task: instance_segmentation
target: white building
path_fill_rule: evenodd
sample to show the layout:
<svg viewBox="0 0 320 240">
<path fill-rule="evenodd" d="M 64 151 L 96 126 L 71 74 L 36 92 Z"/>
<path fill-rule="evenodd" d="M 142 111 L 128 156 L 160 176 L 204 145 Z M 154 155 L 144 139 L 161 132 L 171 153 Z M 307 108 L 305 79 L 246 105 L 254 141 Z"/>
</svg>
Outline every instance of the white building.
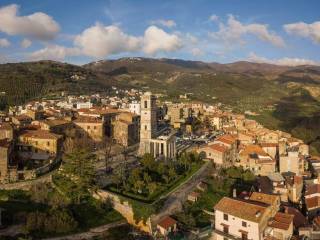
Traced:
<svg viewBox="0 0 320 240">
<path fill-rule="evenodd" d="M 89 100 L 88 102 L 77 102 L 76 104 L 76 108 L 79 109 L 87 109 L 92 108 L 93 105 L 92 104 Z"/>
<path fill-rule="evenodd" d="M 278 212 L 280 204 L 280 200 L 279 196 L 253 192 L 249 200 L 225 197 L 219 201 L 214 208 L 215 210 L 215 231 L 213 239 L 218 240 L 232 239 L 253 240 L 278 239 L 290 239 L 293 233 L 293 215 L 285 213 Z"/>
<path fill-rule="evenodd" d="M 135 101 L 135 102 L 130 103 L 129 106 L 129 111 L 135 114 L 140 115 L 141 113 L 141 107 L 140 103 L 139 103 Z"/>
</svg>

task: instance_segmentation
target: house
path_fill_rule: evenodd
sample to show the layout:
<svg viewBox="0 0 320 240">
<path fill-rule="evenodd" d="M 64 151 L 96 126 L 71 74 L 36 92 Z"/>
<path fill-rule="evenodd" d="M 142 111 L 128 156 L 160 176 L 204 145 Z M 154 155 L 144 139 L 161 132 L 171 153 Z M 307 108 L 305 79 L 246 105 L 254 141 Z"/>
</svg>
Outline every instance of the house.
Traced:
<svg viewBox="0 0 320 240">
<path fill-rule="evenodd" d="M 16 115 L 18 116 L 13 116 L 12 119 L 12 123 L 18 126 L 25 126 L 31 124 L 32 120 L 33 120 L 32 118 L 26 115 Z"/>
<path fill-rule="evenodd" d="M 198 192 L 192 191 L 194 192 L 189 193 L 187 197 L 187 200 L 192 202 L 196 202 L 200 196 L 200 193 Z"/>
<path fill-rule="evenodd" d="M 209 145 L 203 147 L 198 150 L 199 153 L 204 153 L 205 157 L 205 158 L 210 160 L 214 163 L 220 165 L 229 165 L 231 164 L 230 153 L 230 149 L 226 146 L 222 144 L 216 143 L 215 144 Z"/>
<path fill-rule="evenodd" d="M 13 138 L 13 127 L 8 123 L 0 123 L 0 139 L 8 139 L 12 140 Z"/>
<path fill-rule="evenodd" d="M 62 141 L 62 135 L 55 134 L 45 130 L 25 130 L 19 133 L 18 138 L 17 147 L 21 156 L 25 158 L 32 159 L 47 160 L 45 159 L 53 158 L 57 155 L 61 148 Z"/>
<path fill-rule="evenodd" d="M 277 159 L 279 154 L 279 150 L 278 143 L 261 143 L 260 145 L 265 152 L 270 155 L 273 159 Z"/>
<path fill-rule="evenodd" d="M 252 202 L 252 201 L 236 199 L 227 197 L 223 197 L 214 207 L 215 213 L 215 232 L 217 240 L 232 239 L 249 239 L 262 240 L 264 236 L 264 231 L 267 226 L 268 221 L 271 216 L 272 218 L 270 207 L 269 209 L 268 205 Z"/>
<path fill-rule="evenodd" d="M 140 116 L 137 115 L 129 112 L 123 112 L 116 116 L 115 122 L 114 120 L 113 123 L 113 138 L 120 144 L 124 146 L 129 146 L 135 144 L 139 142 L 140 132 L 139 133 L 140 123 Z"/>
<path fill-rule="evenodd" d="M 268 227 L 266 230 L 267 234 L 270 230 L 270 235 L 275 239 L 280 239 L 278 240 L 287 239 L 291 239 L 291 238 L 293 234 L 293 220 L 294 216 L 290 214 L 286 213 L 277 212 L 274 216 L 268 223 Z"/>
<path fill-rule="evenodd" d="M 302 195 L 303 184 L 303 180 L 301 176 L 289 176 L 287 177 L 286 178 L 286 186 L 288 190 L 288 198 L 291 202 L 295 203 L 299 203 L 300 200 Z"/>
<path fill-rule="evenodd" d="M 298 150 L 296 148 L 293 148 L 289 149 L 286 155 L 280 155 L 279 163 L 280 173 L 284 173 L 289 172 L 294 173 L 299 176 L 300 174 L 301 176 L 304 171 L 304 159 L 301 155 L 300 157 Z"/>
<path fill-rule="evenodd" d="M 244 146 L 244 149 L 240 150 L 239 155 L 239 162 L 237 162 L 237 165 L 241 166 L 245 169 L 250 169 L 255 175 L 259 175 L 266 176 L 270 174 L 275 172 L 275 169 L 276 161 L 263 150 L 259 145 L 253 145 L 255 144 L 251 145 Z"/>
<path fill-rule="evenodd" d="M 79 136 L 84 139 L 89 139 L 93 141 L 98 142 L 102 141 L 105 135 L 105 130 L 103 121 L 101 119 L 93 117 L 87 117 L 81 116 L 72 122 L 77 126 L 80 133 Z"/>
<path fill-rule="evenodd" d="M 68 121 L 60 119 L 55 119 L 51 120 L 46 120 L 40 121 L 37 123 L 32 123 L 34 124 L 38 124 L 42 130 L 46 130 L 54 133 L 63 135 L 66 134 L 67 131 L 73 128 L 73 123 L 70 121 Z"/>
<path fill-rule="evenodd" d="M 26 114 L 28 116 L 33 120 L 40 120 L 44 118 L 44 112 L 43 110 L 39 110 L 27 109 Z"/>
<path fill-rule="evenodd" d="M 305 203 L 307 211 L 307 214 L 309 219 L 313 219 L 313 217 L 320 215 L 320 184 L 310 184 L 308 185 L 307 185 L 305 193 Z"/>
<path fill-rule="evenodd" d="M 157 229 L 160 233 L 162 236 L 166 236 L 170 233 L 175 232 L 177 229 L 177 221 L 170 217 L 171 216 L 165 216 L 157 225 Z"/>
<path fill-rule="evenodd" d="M 272 193 L 275 194 L 279 195 L 282 202 L 287 202 L 288 200 L 288 190 L 286 186 L 284 177 L 279 173 L 277 172 L 273 173 L 270 173 L 268 176 L 269 179 L 272 184 Z"/>
<path fill-rule="evenodd" d="M 273 215 L 279 210 L 280 206 L 280 198 L 278 195 L 261 193 L 262 192 L 253 192 L 249 198 L 249 200 L 266 204 L 270 207 L 271 213 Z"/>
</svg>

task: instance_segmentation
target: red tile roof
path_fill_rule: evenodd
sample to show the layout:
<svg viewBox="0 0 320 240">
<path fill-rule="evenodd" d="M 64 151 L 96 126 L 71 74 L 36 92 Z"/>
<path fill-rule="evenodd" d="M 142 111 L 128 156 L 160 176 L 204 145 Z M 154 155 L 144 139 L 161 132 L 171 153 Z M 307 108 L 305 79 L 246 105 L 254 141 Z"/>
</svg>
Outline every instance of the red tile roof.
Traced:
<svg viewBox="0 0 320 240">
<path fill-rule="evenodd" d="M 320 208 L 320 197 L 318 196 L 314 196 L 316 197 L 306 198 L 305 200 L 308 211 L 309 210 L 316 208 Z"/>
<path fill-rule="evenodd" d="M 291 207 L 285 206 L 285 212 L 289 214 L 294 215 L 293 223 L 295 227 L 295 228 L 299 228 L 307 225 L 308 222 L 307 221 L 306 217 L 297 209 L 293 207 Z"/>
<path fill-rule="evenodd" d="M 211 144 L 213 145 L 209 145 L 208 147 L 215 151 L 217 151 L 223 153 L 227 151 L 228 149 L 225 145 L 219 144 Z"/>
<path fill-rule="evenodd" d="M 20 135 L 20 137 L 25 137 L 39 139 L 57 139 L 61 138 L 61 135 L 55 134 L 45 130 L 25 130 L 27 131 L 23 131 Z"/>
<path fill-rule="evenodd" d="M 317 193 L 320 193 L 320 184 L 310 184 L 312 185 L 307 185 L 305 194 L 306 196 Z"/>
<path fill-rule="evenodd" d="M 250 221 L 259 223 L 264 217 L 266 212 L 267 206 L 262 206 L 261 204 L 249 201 L 225 197 L 224 197 L 216 204 L 214 208 L 216 211 L 220 211 L 224 213 L 229 214 L 236 217 Z"/>
<path fill-rule="evenodd" d="M 175 220 L 169 216 L 168 216 L 164 218 L 157 224 L 160 226 L 165 229 L 171 228 L 170 227 L 175 225 L 177 223 L 176 220 Z"/>
<path fill-rule="evenodd" d="M 293 221 L 294 216 L 286 213 L 283 213 L 277 212 L 272 221 L 268 225 L 271 227 L 286 230 L 288 230 L 290 226 Z"/>
</svg>

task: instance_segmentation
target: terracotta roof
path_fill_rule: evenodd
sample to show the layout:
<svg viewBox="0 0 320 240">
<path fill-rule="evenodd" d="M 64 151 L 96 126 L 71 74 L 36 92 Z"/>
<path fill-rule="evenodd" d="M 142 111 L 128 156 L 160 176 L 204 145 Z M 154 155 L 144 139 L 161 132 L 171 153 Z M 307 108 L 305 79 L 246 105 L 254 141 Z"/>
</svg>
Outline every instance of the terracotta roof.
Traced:
<svg viewBox="0 0 320 240">
<path fill-rule="evenodd" d="M 176 220 L 175 220 L 169 216 L 168 216 L 164 218 L 157 224 L 160 226 L 165 229 L 167 229 L 172 226 L 173 226 L 177 223 Z"/>
<path fill-rule="evenodd" d="M 277 195 L 267 194 L 259 192 L 253 192 L 250 197 L 250 200 L 259 202 L 264 203 L 270 205 L 276 204 L 277 200 L 279 200 L 279 196 Z"/>
<path fill-rule="evenodd" d="M 25 130 L 27 131 L 23 131 L 20 135 L 20 137 L 36 138 L 39 139 L 57 139 L 61 138 L 61 135 L 55 134 L 45 130 Z"/>
<path fill-rule="evenodd" d="M 260 147 L 262 146 L 252 144 L 250 145 L 245 146 L 244 151 L 243 149 L 240 153 L 240 155 L 245 156 L 249 155 L 256 154 L 260 156 L 266 156 L 264 157 L 270 156 Z"/>
<path fill-rule="evenodd" d="M 272 220 L 268 225 L 271 227 L 284 230 L 288 230 L 290 226 L 293 221 L 294 216 L 286 213 L 283 213 L 277 212 Z"/>
<path fill-rule="evenodd" d="M 110 114 L 118 113 L 122 112 L 117 109 L 112 109 L 96 108 L 92 108 L 90 109 L 79 109 L 76 111 L 83 113 L 87 113 L 88 115 L 90 114 L 101 115 Z"/>
<path fill-rule="evenodd" d="M 317 193 L 320 193 L 320 184 L 309 184 L 311 185 L 307 185 L 305 195 L 306 196 Z"/>
<path fill-rule="evenodd" d="M 20 121 L 31 120 L 32 120 L 32 118 L 28 116 L 23 114 L 24 115 L 18 115 L 14 117 L 16 119 Z"/>
<path fill-rule="evenodd" d="M 266 211 L 267 207 L 262 205 L 253 203 L 253 202 L 236 199 L 232 198 L 224 197 L 215 205 L 214 209 L 233 216 L 250 221 L 259 223 L 263 218 Z"/>
<path fill-rule="evenodd" d="M 225 135 L 220 136 L 215 140 L 218 141 L 219 141 L 230 145 L 234 143 L 236 140 L 236 139 L 233 135 L 229 134 L 227 134 Z"/>
<path fill-rule="evenodd" d="M 56 120 L 48 120 L 42 121 L 43 123 L 49 125 L 50 127 L 59 126 L 57 125 L 62 125 L 70 123 L 69 121 L 58 119 L 54 119 Z"/>
<path fill-rule="evenodd" d="M 260 144 L 262 148 L 267 147 L 278 147 L 278 144 L 276 143 L 262 143 Z"/>
<path fill-rule="evenodd" d="M 228 149 L 225 145 L 219 144 L 214 144 L 210 145 L 207 147 L 215 151 L 221 152 L 223 153 L 227 151 Z"/>
<path fill-rule="evenodd" d="M 299 228 L 303 226 L 306 226 L 307 222 L 307 220 L 305 216 L 297 209 L 293 207 L 291 207 L 285 206 L 285 212 L 294 216 L 293 221 L 293 225 L 294 223 L 295 228 Z"/>
<path fill-rule="evenodd" d="M 309 210 L 316 208 L 320 208 L 320 196 L 314 196 L 316 197 L 306 198 L 305 201 L 308 211 Z"/>
<path fill-rule="evenodd" d="M 94 117 L 87 117 L 81 116 L 74 120 L 75 123 L 102 123 L 102 120 Z"/>
</svg>

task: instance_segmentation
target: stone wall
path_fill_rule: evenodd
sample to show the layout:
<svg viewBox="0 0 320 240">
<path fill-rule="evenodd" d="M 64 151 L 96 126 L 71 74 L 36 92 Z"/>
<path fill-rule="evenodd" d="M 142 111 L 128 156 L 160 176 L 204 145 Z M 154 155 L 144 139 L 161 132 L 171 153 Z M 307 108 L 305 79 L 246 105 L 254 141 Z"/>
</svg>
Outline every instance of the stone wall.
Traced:
<svg viewBox="0 0 320 240">
<path fill-rule="evenodd" d="M 126 219 L 128 223 L 136 227 L 142 231 L 152 234 L 152 228 L 150 218 L 148 218 L 148 220 L 144 223 L 141 219 L 138 223 L 134 218 L 134 214 L 133 209 L 129 202 L 125 201 L 122 202 L 120 198 L 115 194 L 103 190 L 99 190 L 98 192 L 93 194 L 93 198 L 94 197 L 98 199 L 105 200 L 109 199 L 111 200 L 113 204 L 113 208 L 117 211 Z"/>
<path fill-rule="evenodd" d="M 0 189 L 9 190 L 17 189 L 24 190 L 30 190 L 32 186 L 39 184 L 51 183 L 52 181 L 52 175 L 50 174 L 48 174 L 33 180 L 29 180 L 12 183 L 2 184 L 0 184 Z"/>
</svg>

